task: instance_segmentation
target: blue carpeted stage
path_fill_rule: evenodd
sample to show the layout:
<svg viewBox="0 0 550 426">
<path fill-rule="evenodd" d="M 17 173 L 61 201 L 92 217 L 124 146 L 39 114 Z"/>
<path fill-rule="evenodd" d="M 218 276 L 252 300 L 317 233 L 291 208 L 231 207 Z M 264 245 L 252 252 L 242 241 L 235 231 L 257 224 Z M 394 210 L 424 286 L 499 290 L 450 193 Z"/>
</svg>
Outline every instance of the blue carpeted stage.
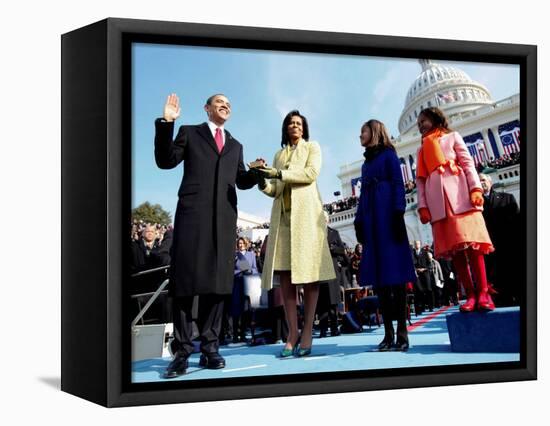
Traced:
<svg viewBox="0 0 550 426">
<path fill-rule="evenodd" d="M 220 347 L 220 354 L 225 357 L 227 365 L 225 369 L 215 370 L 202 369 L 198 366 L 199 354 L 193 354 L 189 360 L 189 368 L 186 375 L 171 380 L 190 380 L 304 373 L 343 371 L 468 364 L 520 361 L 520 352 L 452 352 L 447 325 L 446 316 L 458 313 L 458 306 L 414 317 L 409 336 L 410 348 L 408 352 L 377 352 L 376 347 L 383 337 L 383 327 L 365 328 L 361 333 L 314 339 L 312 355 L 304 358 L 291 358 L 281 359 L 277 357 L 284 344 L 265 345 L 252 347 L 243 345 L 229 345 Z M 167 381 L 162 376 L 171 358 L 157 358 L 133 363 L 132 382 L 137 383 Z M 500 309 L 491 315 L 498 317 Z M 472 316 L 466 320 L 475 320 Z M 516 338 L 519 342 L 519 330 Z"/>
</svg>

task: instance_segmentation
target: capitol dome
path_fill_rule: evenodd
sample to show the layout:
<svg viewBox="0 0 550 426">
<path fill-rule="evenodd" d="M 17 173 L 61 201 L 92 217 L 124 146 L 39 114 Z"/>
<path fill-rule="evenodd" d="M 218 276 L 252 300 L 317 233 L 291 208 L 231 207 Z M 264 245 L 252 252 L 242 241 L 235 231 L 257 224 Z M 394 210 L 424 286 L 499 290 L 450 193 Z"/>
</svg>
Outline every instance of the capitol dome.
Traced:
<svg viewBox="0 0 550 426">
<path fill-rule="evenodd" d="M 423 108 L 435 106 L 443 110 L 449 118 L 455 115 L 493 103 L 490 93 L 483 85 L 472 80 L 466 73 L 459 69 L 450 66 L 437 64 L 428 59 L 419 59 L 422 71 L 412 84 L 407 93 L 404 108 L 399 119 L 399 130 L 402 135 L 412 129 L 416 129 L 416 122 L 418 115 Z"/>
</svg>

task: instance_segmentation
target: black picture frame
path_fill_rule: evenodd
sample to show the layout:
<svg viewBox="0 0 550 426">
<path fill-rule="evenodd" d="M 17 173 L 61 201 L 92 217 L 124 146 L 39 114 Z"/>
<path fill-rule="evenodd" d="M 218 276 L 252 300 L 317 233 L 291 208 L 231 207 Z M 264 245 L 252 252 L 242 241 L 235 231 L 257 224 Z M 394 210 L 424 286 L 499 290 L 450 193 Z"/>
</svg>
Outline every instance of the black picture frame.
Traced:
<svg viewBox="0 0 550 426">
<path fill-rule="evenodd" d="M 537 324 L 536 298 L 537 236 L 536 232 L 537 148 L 537 46 L 525 45 L 398 37 L 168 22 L 110 18 L 62 35 L 62 369 L 61 386 L 62 390 L 108 407 L 327 393 L 527 380 L 536 380 Z M 374 370 L 361 374 L 345 372 L 302 376 L 276 377 L 248 380 L 227 379 L 194 383 L 131 384 L 129 378 L 129 338 L 123 300 L 126 279 L 124 243 L 130 216 L 130 133 L 129 129 L 131 89 L 128 74 L 130 63 L 130 45 L 134 42 L 166 43 L 240 48 L 412 58 L 426 57 L 445 60 L 518 64 L 520 68 L 520 118 L 522 135 L 521 182 L 521 218 L 525 231 L 525 251 L 521 253 L 525 274 L 524 304 L 521 310 L 521 355 L 520 362 L 447 367 L 403 368 L 398 371 Z"/>
</svg>

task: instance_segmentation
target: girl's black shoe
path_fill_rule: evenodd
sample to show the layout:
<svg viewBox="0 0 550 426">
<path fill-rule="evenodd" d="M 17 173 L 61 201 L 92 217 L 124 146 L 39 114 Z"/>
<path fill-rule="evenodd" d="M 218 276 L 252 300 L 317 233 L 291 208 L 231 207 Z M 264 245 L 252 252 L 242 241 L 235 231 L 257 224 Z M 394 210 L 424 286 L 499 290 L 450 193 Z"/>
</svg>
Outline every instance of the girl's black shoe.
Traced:
<svg viewBox="0 0 550 426">
<path fill-rule="evenodd" d="M 407 339 L 405 339 L 398 337 L 396 342 L 394 348 L 396 351 L 400 351 L 404 352 L 408 351 L 409 347 L 409 343 Z"/>
<path fill-rule="evenodd" d="M 394 344 L 394 337 L 393 335 L 391 336 L 385 336 L 381 343 L 378 346 L 378 350 L 381 351 L 391 351 Z"/>
</svg>

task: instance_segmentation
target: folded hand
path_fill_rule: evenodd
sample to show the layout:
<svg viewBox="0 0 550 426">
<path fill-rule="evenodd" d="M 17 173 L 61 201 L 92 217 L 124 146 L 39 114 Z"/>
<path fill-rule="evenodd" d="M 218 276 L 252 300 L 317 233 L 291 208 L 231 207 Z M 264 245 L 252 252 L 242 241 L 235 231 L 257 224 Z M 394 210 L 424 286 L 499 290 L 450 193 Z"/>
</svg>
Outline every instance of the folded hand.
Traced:
<svg viewBox="0 0 550 426">
<path fill-rule="evenodd" d="M 279 179 L 281 178 L 280 174 L 280 170 L 276 169 L 277 168 L 262 166 L 264 167 L 259 167 L 255 170 L 258 170 L 265 178 L 274 179 Z"/>
<path fill-rule="evenodd" d="M 264 175 L 256 168 L 250 168 L 248 171 L 249 174 L 260 189 L 264 189 L 266 186 L 266 181 Z"/>
</svg>

